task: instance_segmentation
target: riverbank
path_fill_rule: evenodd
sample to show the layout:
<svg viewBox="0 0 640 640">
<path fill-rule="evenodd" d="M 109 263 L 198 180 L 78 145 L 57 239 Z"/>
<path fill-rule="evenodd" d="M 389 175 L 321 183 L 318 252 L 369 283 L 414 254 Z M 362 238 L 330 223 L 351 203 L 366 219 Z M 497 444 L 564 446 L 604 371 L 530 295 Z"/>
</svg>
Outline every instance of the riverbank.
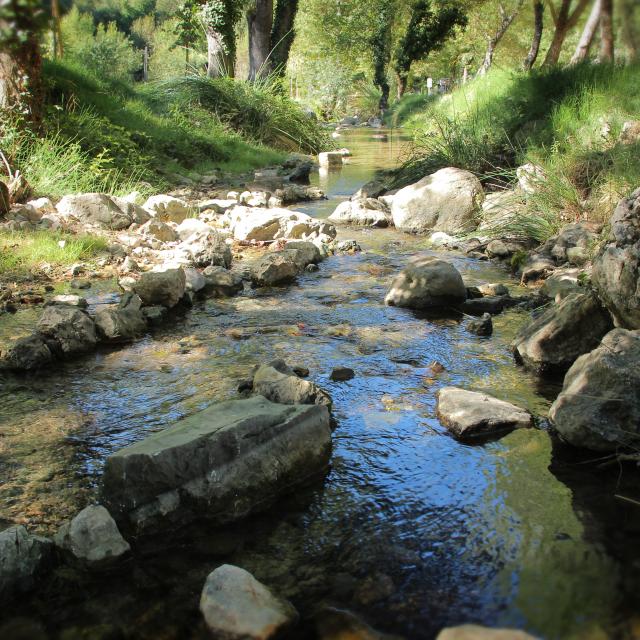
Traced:
<svg viewBox="0 0 640 640">
<path fill-rule="evenodd" d="M 333 435 L 332 469 L 325 482 L 295 494 L 249 522 L 212 531 L 206 524 L 194 524 L 175 538 L 163 537 L 145 545 L 134 543 L 132 561 L 98 581 L 66 568 L 42 584 L 41 595 L 12 608 L 12 615 L 39 620 L 44 634 L 103 633 L 203 638 L 208 635 L 197 609 L 197 599 L 208 572 L 225 561 L 242 567 L 292 602 L 302 614 L 300 637 L 310 637 L 313 613 L 325 603 L 353 609 L 378 628 L 413 638 L 431 638 L 443 627 L 471 620 L 491 626 L 516 626 L 546 638 L 583 637 L 590 633 L 615 633 L 626 626 L 637 604 L 631 542 L 634 537 L 632 508 L 611 501 L 611 494 L 634 487 L 633 475 L 625 472 L 617 489 L 618 469 L 591 470 L 543 428 L 521 429 L 485 446 L 468 446 L 450 438 L 436 417 L 435 392 L 448 385 L 482 390 L 544 416 L 560 387 L 514 366 L 510 343 L 530 314 L 514 308 L 494 317 L 492 338 L 479 337 L 468 331 L 468 317 L 439 317 L 381 304 L 393 278 L 418 253 L 442 258 L 460 270 L 467 286 L 501 282 L 515 295 L 526 292 L 503 263 L 480 260 L 462 252 L 434 250 L 426 238 L 388 229 L 338 229 L 338 239 L 355 240 L 364 251 L 324 260 L 316 273 L 302 273 L 295 284 L 282 289 L 247 289 L 238 298 L 198 300 L 191 310 L 129 347 L 101 350 L 74 362 L 62 362 L 53 377 L 4 381 L 0 410 L 8 481 L 1 488 L 4 519 L 52 530 L 94 498 L 106 456 L 220 400 L 236 397 L 238 382 L 246 379 L 255 365 L 279 358 L 308 367 L 312 378 L 332 395 L 338 428 Z M 353 159 L 340 170 L 311 176 L 330 196 L 300 208 L 324 220 L 340 201 L 393 162 L 399 147 L 392 131 L 388 141 L 370 140 L 368 131 L 345 135 L 344 143 L 354 151 Z M 347 382 L 332 381 L 330 373 L 338 365 L 353 368 L 356 377 Z"/>
</svg>

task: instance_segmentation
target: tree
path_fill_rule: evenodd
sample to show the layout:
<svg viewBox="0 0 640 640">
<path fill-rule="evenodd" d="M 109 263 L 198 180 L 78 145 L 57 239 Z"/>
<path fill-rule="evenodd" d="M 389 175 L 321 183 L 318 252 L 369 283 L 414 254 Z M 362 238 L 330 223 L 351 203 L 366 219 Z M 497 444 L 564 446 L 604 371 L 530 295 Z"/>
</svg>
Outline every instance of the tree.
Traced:
<svg viewBox="0 0 640 640">
<path fill-rule="evenodd" d="M 298 0 L 277 0 L 275 10 L 270 40 L 271 54 L 271 68 L 276 75 L 283 76 L 285 72 L 291 47 L 295 38 L 294 23 L 298 8 Z"/>
<path fill-rule="evenodd" d="M 467 24 L 467 16 L 459 5 L 451 3 L 444 3 L 439 5 L 435 12 L 431 7 L 431 0 L 417 0 L 412 9 L 411 17 L 405 35 L 401 38 L 396 51 L 394 68 L 397 76 L 398 84 L 398 98 L 402 97 L 406 89 L 408 78 L 412 63 L 425 58 L 432 52 L 441 48 L 447 39 L 451 37 L 457 27 L 464 28 Z"/>
<path fill-rule="evenodd" d="M 40 124 L 42 116 L 43 100 L 42 61 L 39 43 L 40 32 L 47 27 L 49 20 L 48 12 L 39 0 L 5 0 L 0 5 L 0 108 L 13 110 L 36 127 Z"/>
<path fill-rule="evenodd" d="M 273 23 L 273 0 L 255 0 L 254 4 L 247 12 L 248 31 L 249 43 L 249 80 L 254 81 L 257 77 L 268 75 L 270 70 L 269 57 L 271 49 L 271 35 Z"/>
<path fill-rule="evenodd" d="M 483 62 L 478 71 L 478 75 L 485 75 L 492 65 L 495 49 L 504 36 L 510 26 L 524 4 L 524 0 L 517 0 L 517 3 L 513 11 L 508 15 L 502 3 L 499 4 L 499 11 L 501 20 L 499 25 L 493 36 L 488 38 L 488 43 Z"/>
<path fill-rule="evenodd" d="M 589 0 L 579 0 L 573 11 L 571 11 L 571 6 L 574 0 L 561 0 L 561 5 L 559 11 L 555 9 L 554 0 L 546 0 L 555 26 L 554 34 L 543 64 L 546 66 L 557 64 L 559 60 L 563 44 L 569 31 L 574 28 L 583 12 L 589 3 Z"/>
<path fill-rule="evenodd" d="M 533 0 L 534 20 L 534 31 L 530 48 L 523 64 L 523 71 L 530 71 L 534 65 L 537 59 L 541 40 L 543 32 L 544 10 L 544 5 L 542 0 Z"/>
<path fill-rule="evenodd" d="M 202 4 L 200 15 L 204 26 L 207 42 L 207 75 L 212 78 L 219 77 L 225 75 L 233 76 L 234 72 L 236 48 L 235 29 L 242 14 L 243 5 L 242 0 L 205 0 Z"/>
<path fill-rule="evenodd" d="M 387 109 L 389 97 L 390 88 L 387 76 L 388 67 L 391 57 L 391 32 L 394 7 L 392 3 L 384 0 L 376 18 L 375 29 L 370 41 L 373 62 L 374 76 L 373 81 L 375 86 L 380 90 L 381 94 L 379 105 L 380 112 L 382 113 Z"/>
<path fill-rule="evenodd" d="M 591 12 L 583 29 L 583 31 L 574 53 L 570 61 L 572 65 L 584 61 L 588 55 L 595 35 L 596 30 L 600 22 L 601 4 L 601 0 L 594 0 Z"/>
<path fill-rule="evenodd" d="M 174 32 L 176 39 L 170 48 L 182 47 L 185 52 L 185 70 L 189 69 L 189 58 L 190 50 L 198 40 L 198 35 L 199 24 L 196 4 L 194 0 L 184 0 L 179 6 L 175 16 L 177 21 Z"/>
<path fill-rule="evenodd" d="M 613 0 L 601 0 L 600 22 L 601 32 L 601 44 L 599 57 L 601 62 L 613 62 L 614 58 L 614 46 L 613 23 Z"/>
</svg>

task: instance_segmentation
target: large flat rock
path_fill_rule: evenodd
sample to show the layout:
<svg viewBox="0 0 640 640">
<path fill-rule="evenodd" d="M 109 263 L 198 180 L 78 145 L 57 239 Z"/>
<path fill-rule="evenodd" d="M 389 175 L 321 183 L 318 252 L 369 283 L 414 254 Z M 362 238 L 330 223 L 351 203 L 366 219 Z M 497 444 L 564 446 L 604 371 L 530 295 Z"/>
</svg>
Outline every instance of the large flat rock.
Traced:
<svg viewBox="0 0 640 640">
<path fill-rule="evenodd" d="M 106 461 L 102 488 L 103 500 L 118 522 L 140 531 L 149 530 L 161 524 L 181 524 L 197 518 L 207 518 L 220 523 L 236 520 L 256 510 L 266 508 L 279 496 L 322 472 L 327 466 L 332 448 L 328 407 L 315 405 L 284 405 L 273 403 L 259 395 L 249 399 L 226 401 L 212 406 L 113 454 Z"/>
</svg>

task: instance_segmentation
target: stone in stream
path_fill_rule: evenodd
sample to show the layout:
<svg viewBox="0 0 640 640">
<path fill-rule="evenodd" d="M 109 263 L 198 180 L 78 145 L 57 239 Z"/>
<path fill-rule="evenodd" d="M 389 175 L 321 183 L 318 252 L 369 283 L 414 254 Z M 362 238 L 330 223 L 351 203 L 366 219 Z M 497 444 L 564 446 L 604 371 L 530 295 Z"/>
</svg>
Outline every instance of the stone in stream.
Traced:
<svg viewBox="0 0 640 640">
<path fill-rule="evenodd" d="M 443 425 L 456 437 L 463 440 L 488 437 L 510 431 L 516 428 L 529 427 L 533 425 L 533 420 L 530 413 L 510 403 L 495 398 L 486 394 L 453 387 L 446 387 L 437 392 L 437 415 Z"/>
<path fill-rule="evenodd" d="M 144 316 L 141 309 L 133 307 L 121 308 L 114 306 L 109 306 L 101 309 L 95 314 L 95 323 L 98 336 L 101 341 L 109 343 L 123 343 L 131 341 L 145 333 L 147 326 Z"/>
<path fill-rule="evenodd" d="M 312 382 L 301 378 L 282 361 L 275 361 L 268 364 L 260 365 L 254 373 L 252 385 L 253 393 L 261 395 L 273 402 L 290 405 L 299 404 L 303 405 L 312 404 L 325 406 L 331 411 L 332 401 L 328 393 Z"/>
<path fill-rule="evenodd" d="M 152 196 L 144 203 L 143 208 L 149 212 L 153 217 L 163 222 L 174 222 L 179 224 L 190 215 L 191 211 L 186 202 L 172 196 L 160 194 Z"/>
<path fill-rule="evenodd" d="M 9 600 L 34 586 L 40 573 L 45 570 L 52 559 L 53 545 L 51 541 L 45 538 L 29 534 L 24 526 L 12 526 L 0 532 L 0 602 Z"/>
<path fill-rule="evenodd" d="M 450 167 L 445 168 L 425 177 L 416 183 L 405 187 L 396 193 L 392 200 L 391 211 L 394 224 L 400 230 L 415 233 L 424 233 L 430 231 L 443 231 L 449 234 L 463 233 L 476 228 L 478 214 L 484 198 L 484 192 L 481 184 L 476 176 L 465 170 Z"/>
<path fill-rule="evenodd" d="M 604 303 L 613 315 L 617 326 L 633 329 L 640 329 L 640 189 L 636 189 L 629 198 L 620 201 L 611 219 L 611 229 L 607 244 L 602 249 L 594 261 L 592 278 L 595 287 Z"/>
<path fill-rule="evenodd" d="M 551 407 L 549 416 L 556 429 L 564 439 L 574 446 L 600 451 L 615 451 L 627 446 L 637 451 L 640 439 L 640 331 L 614 329 L 603 338 L 602 343 L 592 351 L 579 357 L 566 374 L 561 392 Z"/>
<path fill-rule="evenodd" d="M 243 284 L 242 277 L 237 274 L 227 270 L 220 266 L 209 266 L 202 273 L 205 279 L 205 291 L 217 297 L 230 297 L 235 295 L 243 290 Z"/>
<path fill-rule="evenodd" d="M 134 217 L 126 206 L 124 211 L 111 197 L 105 194 L 95 193 L 80 194 L 64 196 L 56 206 L 58 213 L 66 218 L 70 218 L 82 223 L 94 225 L 101 228 L 113 230 L 121 230 L 130 226 L 134 221 Z"/>
<path fill-rule="evenodd" d="M 88 306 L 88 302 L 85 298 L 77 295 L 71 294 L 63 294 L 54 296 L 44 304 L 47 306 L 63 305 L 77 307 L 85 310 Z"/>
<path fill-rule="evenodd" d="M 299 268 L 296 263 L 294 254 L 280 251 L 278 252 L 268 253 L 256 261 L 251 268 L 251 279 L 254 285 L 259 286 L 276 286 L 290 283 L 296 278 L 299 272 Z"/>
<path fill-rule="evenodd" d="M 493 315 L 500 314 L 505 308 L 516 305 L 517 301 L 509 297 L 511 296 L 485 296 L 477 298 L 470 298 L 457 305 L 457 309 L 466 314 L 477 316 L 482 316 L 487 313 Z"/>
<path fill-rule="evenodd" d="M 335 224 L 340 224 L 371 227 L 385 228 L 393 224 L 393 220 L 387 207 L 377 200 L 370 198 L 363 199 L 351 200 L 340 203 L 328 219 Z"/>
<path fill-rule="evenodd" d="M 488 313 L 484 313 L 481 318 L 469 321 L 466 328 L 472 333 L 479 336 L 491 336 L 493 332 L 492 316 Z"/>
<path fill-rule="evenodd" d="M 197 230 L 181 242 L 177 248 L 177 252 L 185 256 L 191 265 L 198 267 L 217 266 L 221 266 L 227 268 L 231 267 L 232 257 L 231 250 L 225 239 L 220 233 L 209 227 L 210 228 Z"/>
<path fill-rule="evenodd" d="M 298 613 L 289 602 L 277 596 L 245 570 L 236 566 L 225 564 L 212 571 L 207 578 L 200 599 L 200 608 L 206 624 L 215 637 L 224 640 L 265 640 L 279 636 L 298 621 Z"/>
<path fill-rule="evenodd" d="M 478 291 L 484 296 L 509 296 L 509 290 L 504 284 L 498 283 L 487 283 L 478 286 Z"/>
<path fill-rule="evenodd" d="M 612 327 L 611 319 L 607 311 L 603 309 L 598 300 L 590 293 L 570 294 L 558 304 L 553 306 L 539 317 L 523 327 L 512 344 L 513 353 L 516 361 L 531 370 L 541 374 L 552 374 L 566 371 L 579 356 L 590 351 L 596 347 L 602 338 Z"/>
<path fill-rule="evenodd" d="M 337 167 L 342 166 L 343 162 L 343 154 L 339 151 L 331 151 L 327 152 L 322 152 L 318 154 L 318 160 L 321 167 Z"/>
<path fill-rule="evenodd" d="M 186 288 L 186 279 L 184 271 L 181 267 L 177 269 L 168 269 L 164 271 L 153 271 L 143 273 L 140 278 L 135 284 L 133 289 L 141 298 L 145 306 L 149 306 L 160 305 L 169 308 L 174 307 L 183 298 Z"/>
<path fill-rule="evenodd" d="M 162 525 L 178 526 L 198 518 L 208 518 L 217 524 L 238 520 L 254 511 L 265 509 L 281 495 L 325 472 L 331 452 L 331 435 L 329 413 L 326 406 L 276 404 L 260 396 L 218 403 L 109 456 L 106 460 L 102 483 L 102 500 L 119 523 L 141 533 Z"/>
<path fill-rule="evenodd" d="M 6 369 L 16 371 L 31 371 L 39 369 L 48 365 L 53 361 L 53 355 L 47 343 L 46 339 L 39 335 L 35 334 L 34 335 L 23 337 L 10 342 L 7 346 L 0 347 L 0 369 Z"/>
<path fill-rule="evenodd" d="M 322 256 L 319 249 L 314 243 L 306 241 L 294 240 L 286 243 L 283 249 L 278 252 L 283 255 L 291 257 L 300 271 L 311 264 L 316 264 L 322 261 Z"/>
<path fill-rule="evenodd" d="M 162 242 L 176 242 L 179 238 L 178 233 L 171 227 L 167 224 L 156 218 L 152 218 L 139 229 L 140 232 L 144 234 L 152 237 Z"/>
<path fill-rule="evenodd" d="M 347 367 L 341 366 L 334 367 L 330 375 L 331 380 L 339 382 L 351 380 L 355 377 L 355 373 L 353 369 Z"/>
<path fill-rule="evenodd" d="M 521 630 L 505 628 L 490 628 L 472 624 L 468 624 L 455 627 L 444 628 L 438 635 L 436 640 L 538 640 L 537 638 Z"/>
<path fill-rule="evenodd" d="M 467 295 L 466 289 L 460 274 L 454 266 L 447 262 L 433 257 L 427 256 L 414 259 L 406 266 L 394 280 L 390 289 L 385 298 L 385 304 L 394 306 L 418 309 L 428 309 L 454 306 L 464 301 Z"/>
<path fill-rule="evenodd" d="M 130 546 L 122 536 L 115 522 L 105 507 L 100 505 L 90 505 L 81 511 L 69 522 L 62 525 L 53 538 L 56 545 L 72 554 L 79 562 L 89 567 L 98 569 L 108 567 L 124 557 L 130 550 Z"/>
<path fill-rule="evenodd" d="M 65 306 L 47 306 L 37 324 L 37 332 L 46 338 L 50 349 L 56 354 L 64 356 L 73 356 L 88 352 L 94 349 L 97 342 L 96 329 L 94 322 L 89 315 L 77 307 Z"/>
</svg>

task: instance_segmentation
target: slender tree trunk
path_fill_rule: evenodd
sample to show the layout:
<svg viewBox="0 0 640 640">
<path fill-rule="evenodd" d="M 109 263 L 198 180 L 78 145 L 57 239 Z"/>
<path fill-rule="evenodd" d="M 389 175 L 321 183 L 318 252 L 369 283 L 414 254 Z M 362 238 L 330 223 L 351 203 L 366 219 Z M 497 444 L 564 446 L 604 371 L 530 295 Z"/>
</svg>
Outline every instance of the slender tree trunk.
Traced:
<svg viewBox="0 0 640 640">
<path fill-rule="evenodd" d="M 31 30 L 26 32 L 24 40 L 9 41 L 0 51 L 0 109 L 15 109 L 36 128 L 41 124 L 44 93 L 42 78 L 42 62 L 37 31 Z M 0 32 L 11 32 L 11 26 L 0 19 Z"/>
<path fill-rule="evenodd" d="M 54 47 L 54 58 L 62 58 L 64 54 L 61 27 L 61 14 L 59 0 L 51 0 L 52 27 Z"/>
<path fill-rule="evenodd" d="M 558 63 L 564 42 L 569 31 L 575 26 L 581 15 L 589 3 L 589 0 L 578 0 L 574 10 L 570 12 L 572 0 L 562 0 L 560 9 L 556 14 L 553 0 L 548 0 L 549 5 L 553 8 L 552 14 L 554 17 L 555 29 L 552 41 L 546 55 L 544 62 L 544 66 L 551 66 Z"/>
<path fill-rule="evenodd" d="M 277 0 L 276 4 L 274 21 L 270 39 L 271 55 L 271 66 L 275 73 L 280 76 L 284 76 L 286 69 L 290 51 L 295 36 L 294 27 L 294 23 L 298 8 L 298 0 Z"/>
<path fill-rule="evenodd" d="M 533 67 L 537 59 L 541 40 L 543 32 L 544 16 L 544 3 L 540 0 L 534 0 L 533 6 L 534 12 L 534 31 L 531 46 L 523 65 L 523 69 L 526 71 L 530 71 Z"/>
<path fill-rule="evenodd" d="M 585 25 L 580 39 L 570 62 L 571 65 L 577 64 L 584 61 L 588 55 L 600 20 L 601 6 L 601 0 L 595 0 L 588 19 Z"/>
<path fill-rule="evenodd" d="M 234 56 L 226 52 L 223 41 L 223 37 L 219 32 L 207 27 L 206 32 L 208 58 L 207 63 L 207 76 L 210 78 L 216 78 L 226 76 L 234 77 Z"/>
<path fill-rule="evenodd" d="M 625 48 L 628 61 L 634 61 L 638 56 L 639 35 L 635 32 L 633 21 L 634 19 L 635 0 L 622 0 L 619 5 L 621 16 L 621 38 Z"/>
<path fill-rule="evenodd" d="M 259 77 L 268 75 L 270 71 L 269 56 L 271 49 L 271 34 L 273 23 L 273 0 L 255 0 L 255 7 L 248 11 L 247 15 L 249 39 L 249 80 L 252 81 Z"/>
<path fill-rule="evenodd" d="M 601 28 L 600 62 L 614 62 L 614 44 L 613 21 L 613 0 L 601 0 L 600 24 Z"/>
<path fill-rule="evenodd" d="M 507 14 L 503 4 L 499 5 L 501 20 L 499 27 L 491 38 L 489 38 L 484 60 L 478 71 L 478 75 L 485 75 L 489 70 L 492 64 L 495 50 L 497 46 L 502 39 L 523 5 L 524 0 L 519 0 L 512 14 Z"/>
<path fill-rule="evenodd" d="M 408 76 L 408 74 L 402 73 L 396 73 L 397 81 L 397 98 L 401 99 L 406 91 Z"/>
</svg>

